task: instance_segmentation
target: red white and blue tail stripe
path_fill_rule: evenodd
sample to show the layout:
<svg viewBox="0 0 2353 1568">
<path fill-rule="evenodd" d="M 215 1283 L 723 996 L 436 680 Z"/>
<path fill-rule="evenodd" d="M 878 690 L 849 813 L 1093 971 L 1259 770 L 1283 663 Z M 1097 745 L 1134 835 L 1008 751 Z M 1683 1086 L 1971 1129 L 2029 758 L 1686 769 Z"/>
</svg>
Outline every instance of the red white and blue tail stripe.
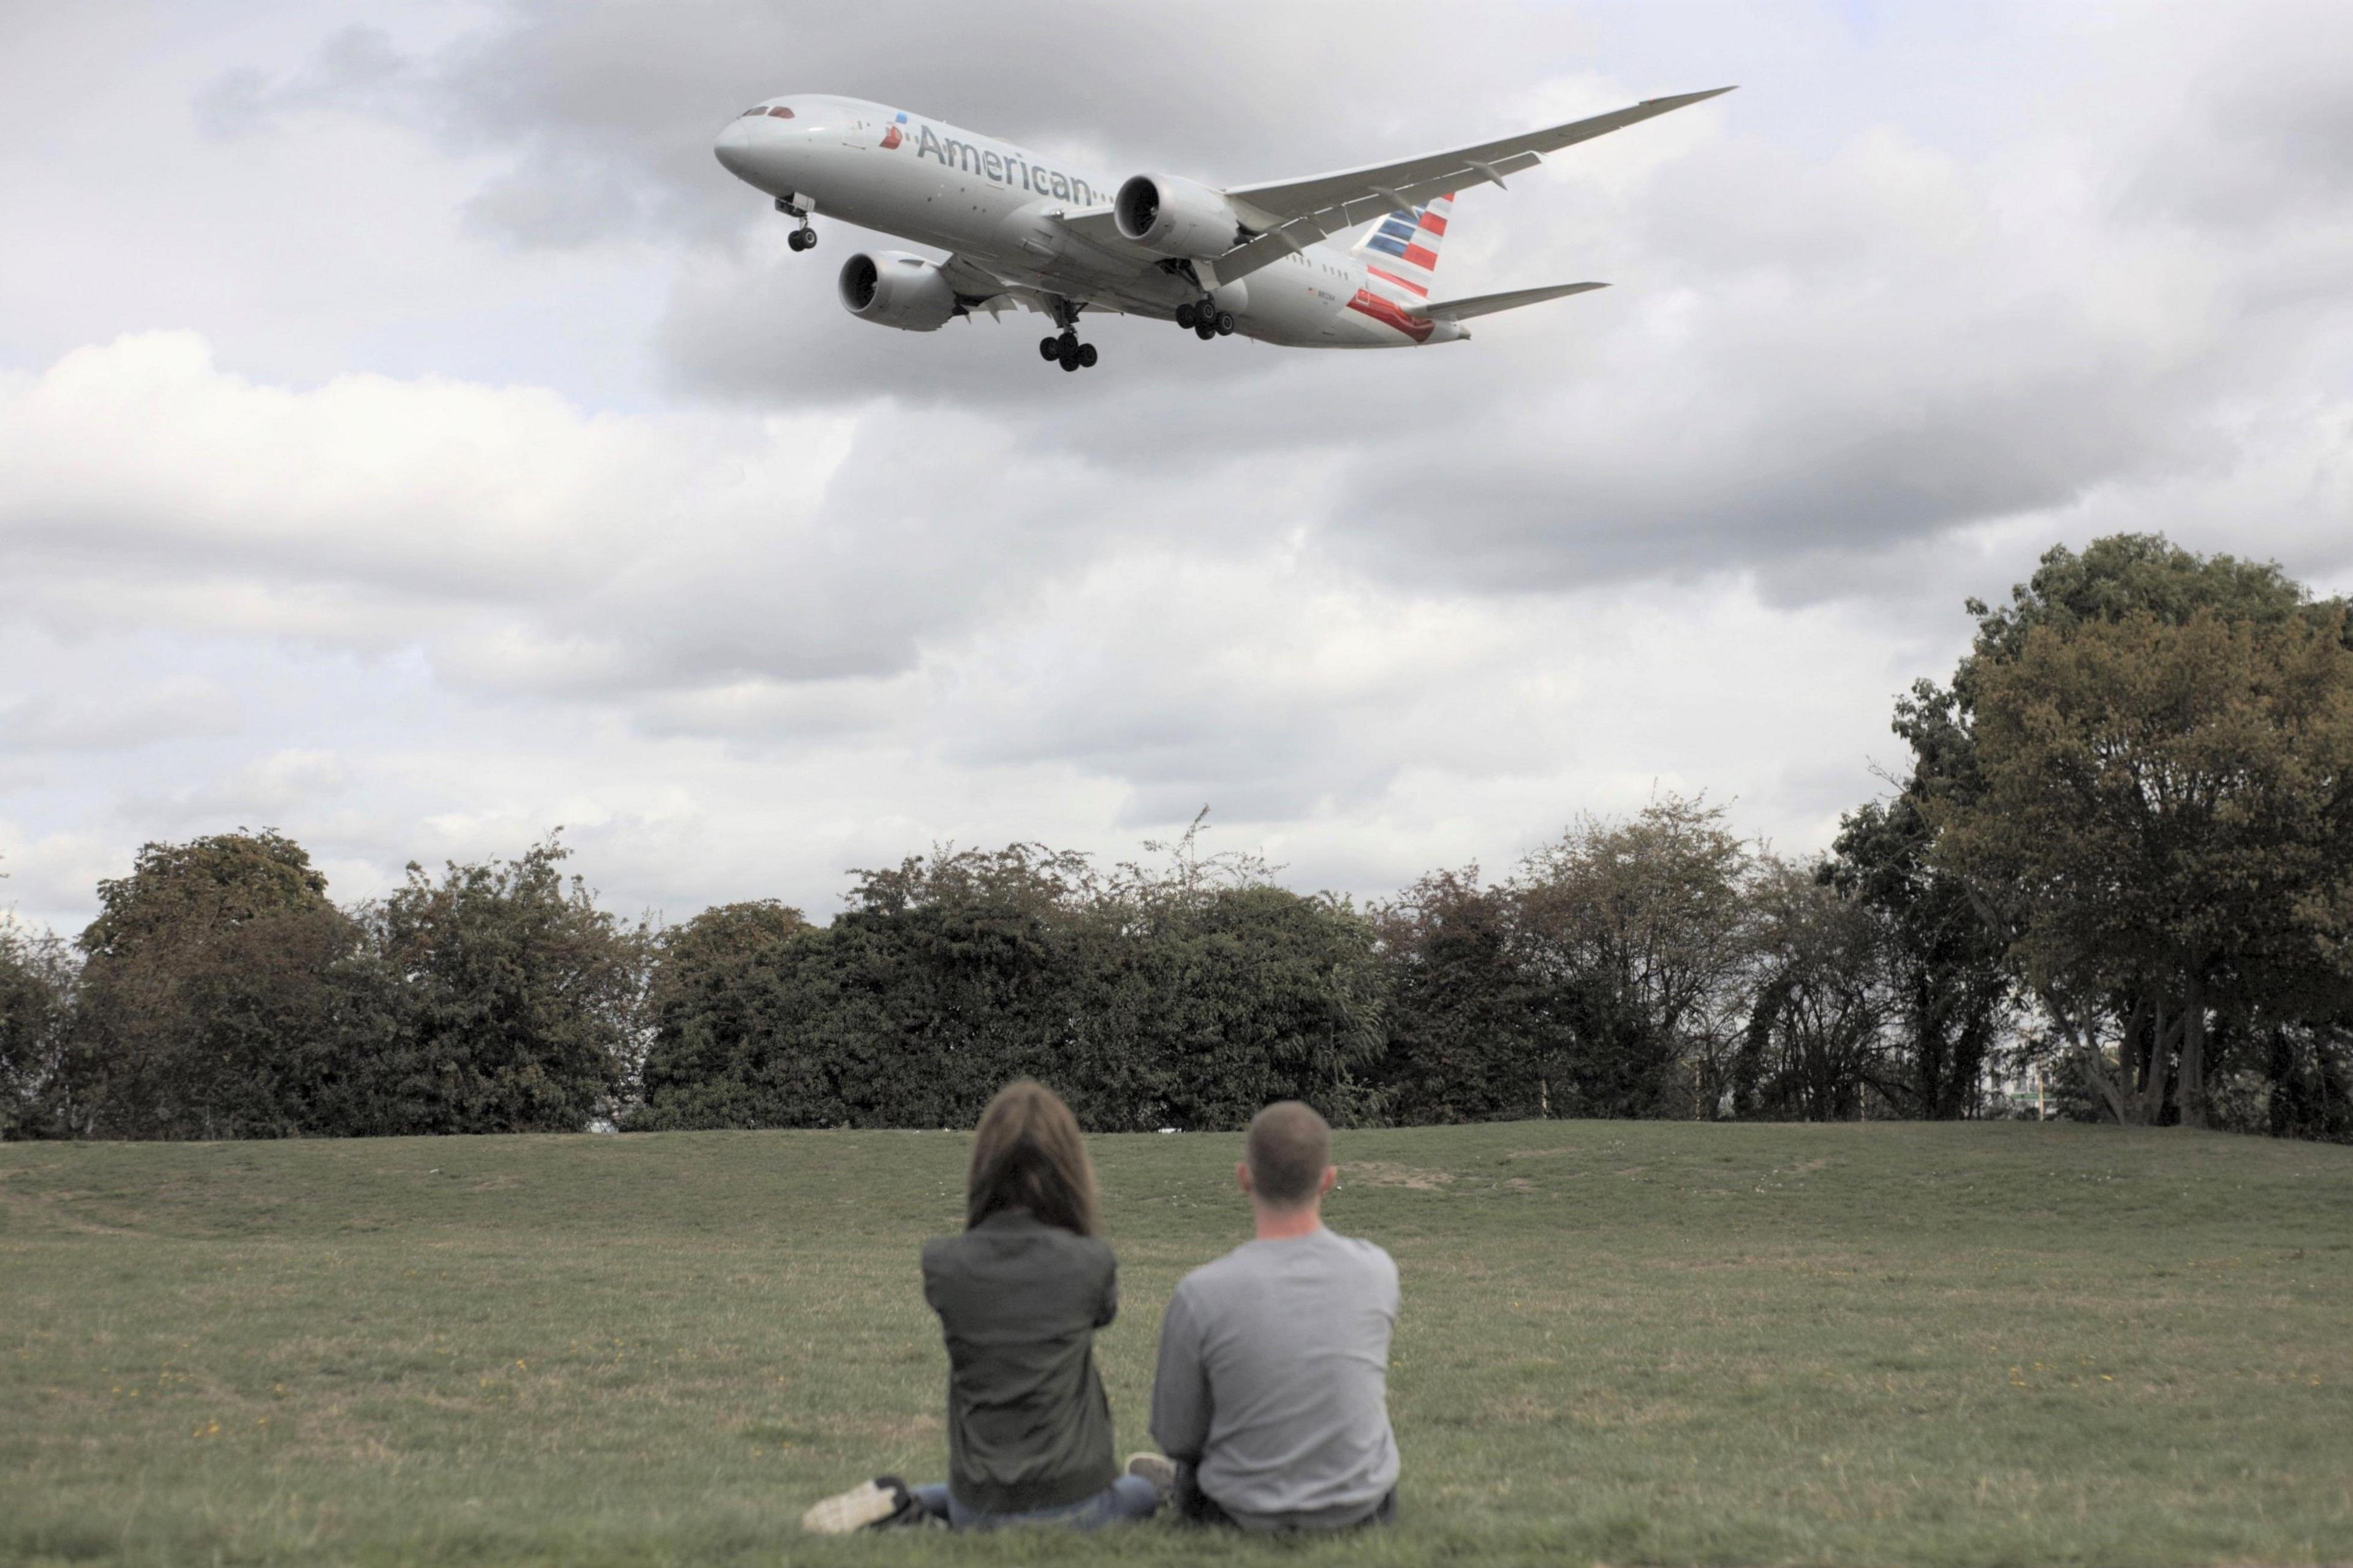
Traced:
<svg viewBox="0 0 2353 1568">
<path fill-rule="evenodd" d="M 1366 268 L 1366 284 L 1349 306 L 1422 342 L 1430 335 L 1431 323 L 1419 315 L 1419 307 L 1428 297 L 1451 210 L 1451 195 L 1439 195 L 1421 207 L 1394 212 L 1381 219 L 1351 251 Z"/>
</svg>

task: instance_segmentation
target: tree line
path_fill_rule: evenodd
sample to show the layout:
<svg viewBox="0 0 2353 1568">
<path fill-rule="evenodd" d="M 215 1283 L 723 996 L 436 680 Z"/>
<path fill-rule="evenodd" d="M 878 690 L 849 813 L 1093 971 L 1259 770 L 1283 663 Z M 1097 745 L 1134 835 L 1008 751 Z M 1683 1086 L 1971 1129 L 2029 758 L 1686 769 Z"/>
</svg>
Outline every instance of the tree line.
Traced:
<svg viewBox="0 0 2353 1568">
<path fill-rule="evenodd" d="M 2343 600 L 2317 600 L 2274 565 L 2191 554 L 2156 536 L 2122 535 L 2050 552 L 2004 606 L 1969 603 L 1977 637 L 1948 682 L 1920 681 L 1894 707 L 1910 761 L 1883 795 L 1849 812 L 1829 853 L 1795 860 L 1741 836 L 1721 805 L 1665 794 L 1629 818 L 1582 816 L 1499 878 L 1447 868 L 1372 905 L 1289 889 L 1255 857 L 1203 854 L 1199 829 L 1115 867 L 1039 845 L 933 852 L 851 875 L 842 910 L 823 926 L 775 900 L 721 905 L 668 927 L 601 909 L 554 836 L 510 858 L 409 871 L 386 898 L 339 907 L 299 843 L 269 830 L 145 846 L 77 940 L 0 920 L 0 1131 L 10 1137 L 205 1138 L 733 1127 L 962 1127 L 1007 1078 L 1042 1078 L 1096 1131 L 1233 1128 L 1268 1100 L 1296 1096 L 1352 1125 L 1527 1118 L 1950 1119 L 2010 1113 L 2001 1087 L 2033 1074 L 2059 1115 L 2353 1139 L 2353 634 Z"/>
</svg>

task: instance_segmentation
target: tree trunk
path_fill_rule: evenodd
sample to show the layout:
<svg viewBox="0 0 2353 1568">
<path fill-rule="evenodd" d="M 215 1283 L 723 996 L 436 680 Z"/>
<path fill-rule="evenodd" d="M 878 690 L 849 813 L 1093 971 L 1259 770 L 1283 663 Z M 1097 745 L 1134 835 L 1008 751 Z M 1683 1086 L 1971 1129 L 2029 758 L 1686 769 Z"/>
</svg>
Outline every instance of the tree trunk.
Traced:
<svg viewBox="0 0 2353 1568">
<path fill-rule="evenodd" d="M 2295 1124 L 2293 1082 L 2294 1063 L 2284 1027 L 2275 1023 L 2270 1028 L 2266 1063 L 2268 1131 L 2273 1137 L 2286 1137 Z"/>
<path fill-rule="evenodd" d="M 2150 1063 L 2153 1053 L 2152 1042 L 2158 1027 L 2158 1016 L 2146 996 L 2137 998 L 2124 1025 L 2118 1048 L 2119 1069 L 2118 1087 L 2125 1095 L 2133 1099 L 2129 1112 L 2119 1115 L 2122 1121 L 2138 1121 L 2138 1097 L 2145 1093 L 2150 1075 Z"/>
<path fill-rule="evenodd" d="M 2120 1044 L 2118 1071 L 2112 1077 L 2090 1031 L 2061 1013 L 2060 1017 L 2073 1039 L 2074 1052 L 2085 1080 L 2097 1091 L 2106 1110 L 2120 1125 L 2129 1123 L 2132 1041 L 2129 1030 Z"/>
<path fill-rule="evenodd" d="M 2189 966 L 2185 985 L 2181 1028 L 2179 1101 L 2181 1125 L 2202 1129 L 2207 1126 L 2207 1098 L 2205 1090 L 2205 1051 L 2207 1040 L 2205 994 L 2201 963 L 2194 962 Z"/>
<path fill-rule="evenodd" d="M 2185 1013 L 2177 1007 L 2168 1018 L 2167 1004 L 2171 1000 L 2161 992 L 2152 1011 L 2146 1079 L 2141 1091 L 2137 1120 L 2140 1125 L 2154 1127 L 2162 1124 L 2165 1107 L 2176 1086 L 2175 1063 L 2177 1047 L 2184 1027 Z"/>
</svg>

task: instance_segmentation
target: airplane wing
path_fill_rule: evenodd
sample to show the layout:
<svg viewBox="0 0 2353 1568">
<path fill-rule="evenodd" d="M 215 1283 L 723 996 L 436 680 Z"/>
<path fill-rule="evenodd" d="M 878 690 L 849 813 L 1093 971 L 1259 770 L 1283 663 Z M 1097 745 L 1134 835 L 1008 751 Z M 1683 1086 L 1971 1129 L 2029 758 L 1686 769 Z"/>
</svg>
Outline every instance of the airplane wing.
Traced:
<svg viewBox="0 0 2353 1568">
<path fill-rule="evenodd" d="M 1211 259 L 1218 278 L 1230 280 L 1264 267 L 1283 255 L 1395 210 L 1410 209 L 1432 197 L 1481 183 L 1504 184 L 1504 176 L 1535 165 L 1542 155 L 1734 90 L 1731 87 L 1651 100 L 1615 111 L 1484 143 L 1394 163 L 1297 179 L 1230 189 L 1224 193 L 1250 226 L 1261 230 L 1255 238 Z M 1117 237 L 1105 208 L 1104 226 Z"/>
<path fill-rule="evenodd" d="M 992 267 L 959 253 L 947 256 L 940 264 L 943 278 L 954 290 L 967 321 L 984 313 L 998 321 L 1005 310 L 1025 310 L 1051 317 L 1056 313 L 1057 298 L 1034 285 L 1004 277 Z M 1125 307 L 1115 299 L 1089 294 L 1079 297 L 1087 309 L 1124 311 Z"/>
<path fill-rule="evenodd" d="M 1604 282 L 1586 281 L 1519 289 L 1451 300 L 1417 303 L 1409 307 L 1412 313 L 1428 319 L 1459 321 L 1609 287 Z"/>
<path fill-rule="evenodd" d="M 1057 220 L 1063 227 L 1083 238 L 1118 253 L 1128 253 L 1158 259 L 1124 238 L 1118 229 L 1113 206 L 1105 205 L 1072 213 L 1056 214 Z"/>
<path fill-rule="evenodd" d="M 987 313 L 993 320 L 1001 319 L 1001 311 L 1010 307 L 1051 315 L 1054 310 L 1041 290 L 1000 276 L 994 268 L 959 253 L 951 254 L 940 264 L 943 277 L 955 291 L 968 321 L 978 313 Z"/>
<path fill-rule="evenodd" d="M 984 300 L 1008 291 L 1010 285 L 992 268 L 961 254 L 951 253 L 940 265 L 943 278 L 963 301 Z"/>
</svg>

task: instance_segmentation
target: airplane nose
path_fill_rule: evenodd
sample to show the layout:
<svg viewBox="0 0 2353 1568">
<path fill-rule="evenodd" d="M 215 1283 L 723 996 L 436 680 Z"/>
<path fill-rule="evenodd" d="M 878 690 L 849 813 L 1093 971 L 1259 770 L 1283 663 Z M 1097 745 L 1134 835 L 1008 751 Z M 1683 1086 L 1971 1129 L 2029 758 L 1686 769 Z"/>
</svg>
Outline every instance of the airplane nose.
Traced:
<svg viewBox="0 0 2353 1568">
<path fill-rule="evenodd" d="M 752 163 L 751 120 L 738 117 L 723 130 L 714 142 L 714 154 L 727 171 L 740 179 L 749 179 Z"/>
</svg>

